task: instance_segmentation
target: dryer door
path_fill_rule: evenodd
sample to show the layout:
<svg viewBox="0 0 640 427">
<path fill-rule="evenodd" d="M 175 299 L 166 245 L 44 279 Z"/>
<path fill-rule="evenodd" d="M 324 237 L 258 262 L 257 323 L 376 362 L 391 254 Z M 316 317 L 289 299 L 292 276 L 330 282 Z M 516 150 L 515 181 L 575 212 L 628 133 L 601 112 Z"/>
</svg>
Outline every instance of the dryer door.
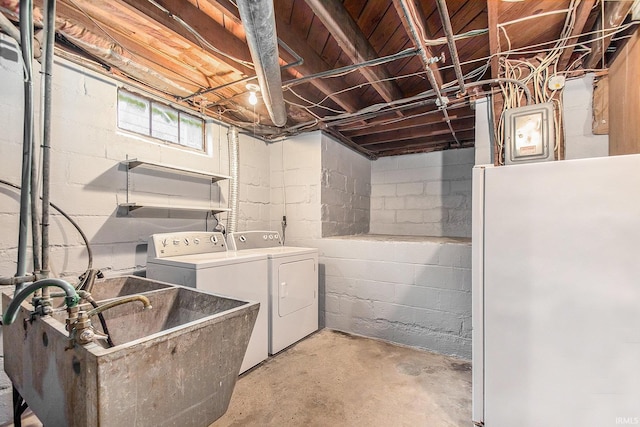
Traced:
<svg viewBox="0 0 640 427">
<path fill-rule="evenodd" d="M 277 302 L 277 309 L 279 317 L 284 317 L 299 310 L 312 305 L 316 299 L 316 293 L 317 283 L 313 279 L 316 274 L 315 269 L 315 264 L 313 259 L 305 259 L 303 260 L 280 264 L 278 269 Z"/>
</svg>

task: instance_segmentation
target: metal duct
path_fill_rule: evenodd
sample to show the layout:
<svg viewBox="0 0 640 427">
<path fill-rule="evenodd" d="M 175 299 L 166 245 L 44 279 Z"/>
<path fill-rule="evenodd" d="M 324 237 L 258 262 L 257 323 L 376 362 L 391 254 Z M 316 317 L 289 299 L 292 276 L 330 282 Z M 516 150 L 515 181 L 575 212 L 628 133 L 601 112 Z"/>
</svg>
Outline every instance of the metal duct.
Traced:
<svg viewBox="0 0 640 427">
<path fill-rule="evenodd" d="M 286 124 L 287 116 L 282 89 L 282 84 L 280 70 L 274 8 L 272 0 L 238 0 L 237 4 L 246 35 L 247 41 L 261 90 L 262 96 L 271 119 L 275 126 L 281 127 Z"/>
<path fill-rule="evenodd" d="M 227 133 L 229 152 L 229 167 L 231 179 L 229 185 L 229 205 L 231 210 L 228 217 L 227 232 L 233 232 L 237 231 L 238 214 L 239 206 L 238 190 L 239 188 L 239 140 L 238 129 L 234 126 L 230 126 Z"/>
</svg>

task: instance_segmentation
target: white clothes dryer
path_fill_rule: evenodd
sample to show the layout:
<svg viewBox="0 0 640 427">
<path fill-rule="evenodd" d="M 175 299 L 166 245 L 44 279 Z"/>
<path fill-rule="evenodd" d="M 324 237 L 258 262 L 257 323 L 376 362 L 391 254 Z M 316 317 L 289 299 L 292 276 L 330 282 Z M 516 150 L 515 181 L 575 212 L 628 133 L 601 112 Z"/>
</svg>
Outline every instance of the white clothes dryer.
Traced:
<svg viewBox="0 0 640 427">
<path fill-rule="evenodd" d="M 147 278 L 193 287 L 205 291 L 239 299 L 260 302 L 260 308 L 240 371 L 242 373 L 268 358 L 268 307 L 269 303 L 267 278 L 268 270 L 267 255 L 263 253 L 239 252 L 228 251 L 222 233 L 214 232 L 177 232 L 151 235 L 149 239 L 147 263 Z"/>
<path fill-rule="evenodd" d="M 314 248 L 283 246 L 279 233 L 274 231 L 249 231 L 228 233 L 227 240 L 230 250 L 236 250 L 240 253 L 266 254 L 268 262 L 269 311 L 269 354 L 275 354 L 305 337 L 318 329 L 318 250 Z"/>
</svg>

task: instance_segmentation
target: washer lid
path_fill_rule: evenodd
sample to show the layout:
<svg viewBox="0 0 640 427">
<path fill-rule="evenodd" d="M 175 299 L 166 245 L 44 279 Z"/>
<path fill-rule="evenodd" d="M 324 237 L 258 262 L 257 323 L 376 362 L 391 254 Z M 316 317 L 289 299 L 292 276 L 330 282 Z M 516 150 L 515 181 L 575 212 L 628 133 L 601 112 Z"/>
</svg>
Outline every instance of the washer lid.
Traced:
<svg viewBox="0 0 640 427">
<path fill-rule="evenodd" d="M 199 269 L 210 268 L 220 266 L 238 264 L 255 261 L 266 260 L 268 254 L 261 252 L 241 251 L 243 252 L 229 252 L 207 253 L 193 254 L 176 256 L 161 258 L 149 258 L 147 262 L 157 264 L 186 268 Z"/>
<path fill-rule="evenodd" d="M 236 251 L 235 253 L 241 254 L 245 254 L 249 253 L 254 254 L 262 254 L 266 255 L 269 259 L 299 255 L 318 255 L 318 249 L 316 248 L 301 247 L 285 246 L 279 247 L 264 248 L 254 249 L 249 249 Z M 234 253 L 233 251 L 228 253 Z"/>
</svg>

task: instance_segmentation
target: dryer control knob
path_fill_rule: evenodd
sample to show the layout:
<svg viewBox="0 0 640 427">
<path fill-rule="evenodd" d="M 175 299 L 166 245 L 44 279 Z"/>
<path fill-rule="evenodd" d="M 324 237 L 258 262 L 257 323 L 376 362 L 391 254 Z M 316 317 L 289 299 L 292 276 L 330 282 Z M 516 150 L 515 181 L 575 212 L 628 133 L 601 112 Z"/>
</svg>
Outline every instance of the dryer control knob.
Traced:
<svg viewBox="0 0 640 427">
<path fill-rule="evenodd" d="M 194 238 L 193 241 L 193 243 L 197 245 L 198 244 L 200 243 L 200 239 L 198 238 Z"/>
<path fill-rule="evenodd" d="M 178 246 L 180 242 L 180 240 L 178 239 L 174 239 L 173 241 L 173 245 L 176 246 Z"/>
<path fill-rule="evenodd" d="M 185 238 L 184 241 L 185 245 L 187 245 L 187 247 L 190 243 L 189 239 L 187 238 Z"/>
<path fill-rule="evenodd" d="M 167 239 L 166 238 L 162 240 L 161 243 L 163 247 L 166 247 L 168 243 Z"/>
<path fill-rule="evenodd" d="M 269 237 L 265 234 L 264 236 L 263 234 L 263 240 L 267 240 L 268 238 Z"/>
<path fill-rule="evenodd" d="M 215 244 L 217 244 L 218 241 L 217 236 L 213 235 L 210 237 L 210 241 Z"/>
<path fill-rule="evenodd" d="M 240 235 L 239 240 L 242 242 L 246 242 L 247 239 L 246 238 L 244 235 Z"/>
</svg>

